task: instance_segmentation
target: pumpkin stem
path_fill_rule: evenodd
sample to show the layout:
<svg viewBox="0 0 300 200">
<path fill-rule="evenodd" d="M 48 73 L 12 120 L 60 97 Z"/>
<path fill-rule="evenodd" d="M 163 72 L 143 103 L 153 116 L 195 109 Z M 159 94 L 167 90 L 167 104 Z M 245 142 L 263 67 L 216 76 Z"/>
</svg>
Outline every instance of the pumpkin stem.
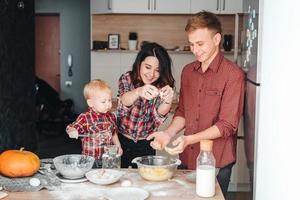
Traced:
<svg viewBox="0 0 300 200">
<path fill-rule="evenodd" d="M 23 151 L 24 149 L 24 147 L 22 147 L 21 146 L 20 151 Z"/>
</svg>

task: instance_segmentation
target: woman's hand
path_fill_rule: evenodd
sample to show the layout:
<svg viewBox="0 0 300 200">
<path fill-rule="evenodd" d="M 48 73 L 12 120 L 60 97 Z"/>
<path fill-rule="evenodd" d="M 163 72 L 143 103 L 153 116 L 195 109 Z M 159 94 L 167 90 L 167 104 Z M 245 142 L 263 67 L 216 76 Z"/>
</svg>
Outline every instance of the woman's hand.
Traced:
<svg viewBox="0 0 300 200">
<path fill-rule="evenodd" d="M 171 104 L 173 99 L 174 94 L 174 90 L 168 85 L 164 86 L 163 88 L 161 88 L 159 93 L 160 97 L 162 100 L 162 102 L 164 102 L 168 104 Z"/>
<path fill-rule="evenodd" d="M 159 91 L 156 87 L 152 85 L 147 84 L 139 88 L 138 92 L 139 96 L 148 100 L 149 100 L 153 99 L 159 95 Z"/>
</svg>

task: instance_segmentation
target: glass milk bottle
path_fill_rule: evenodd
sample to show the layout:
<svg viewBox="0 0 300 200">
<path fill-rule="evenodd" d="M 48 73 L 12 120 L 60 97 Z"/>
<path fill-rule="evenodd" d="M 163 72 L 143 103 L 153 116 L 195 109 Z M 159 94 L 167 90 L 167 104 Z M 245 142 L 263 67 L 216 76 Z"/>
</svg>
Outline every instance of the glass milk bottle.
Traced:
<svg viewBox="0 0 300 200">
<path fill-rule="evenodd" d="M 196 193 L 201 197 L 211 197 L 215 195 L 215 164 L 216 162 L 214 156 L 212 152 L 213 141 L 211 140 L 201 140 L 200 145 L 200 152 L 197 158 L 196 180 Z"/>
</svg>

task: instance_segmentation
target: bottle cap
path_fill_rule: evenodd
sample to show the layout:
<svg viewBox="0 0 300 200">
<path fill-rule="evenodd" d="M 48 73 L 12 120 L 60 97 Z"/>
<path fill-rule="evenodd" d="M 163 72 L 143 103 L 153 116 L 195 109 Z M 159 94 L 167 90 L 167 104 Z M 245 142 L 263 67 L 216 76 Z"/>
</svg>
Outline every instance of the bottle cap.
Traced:
<svg viewBox="0 0 300 200">
<path fill-rule="evenodd" d="M 201 140 L 200 143 L 200 149 L 204 151 L 212 151 L 213 143 L 213 141 L 211 140 Z"/>
</svg>

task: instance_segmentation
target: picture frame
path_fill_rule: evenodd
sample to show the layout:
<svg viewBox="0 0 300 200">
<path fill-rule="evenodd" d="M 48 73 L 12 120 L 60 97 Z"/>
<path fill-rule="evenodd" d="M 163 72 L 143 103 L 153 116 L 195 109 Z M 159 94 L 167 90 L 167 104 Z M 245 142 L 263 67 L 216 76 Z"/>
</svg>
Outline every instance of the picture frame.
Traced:
<svg viewBox="0 0 300 200">
<path fill-rule="evenodd" d="M 111 49 L 119 49 L 120 45 L 120 34 L 116 34 L 115 33 L 111 34 L 108 34 L 108 48 Z"/>
</svg>

